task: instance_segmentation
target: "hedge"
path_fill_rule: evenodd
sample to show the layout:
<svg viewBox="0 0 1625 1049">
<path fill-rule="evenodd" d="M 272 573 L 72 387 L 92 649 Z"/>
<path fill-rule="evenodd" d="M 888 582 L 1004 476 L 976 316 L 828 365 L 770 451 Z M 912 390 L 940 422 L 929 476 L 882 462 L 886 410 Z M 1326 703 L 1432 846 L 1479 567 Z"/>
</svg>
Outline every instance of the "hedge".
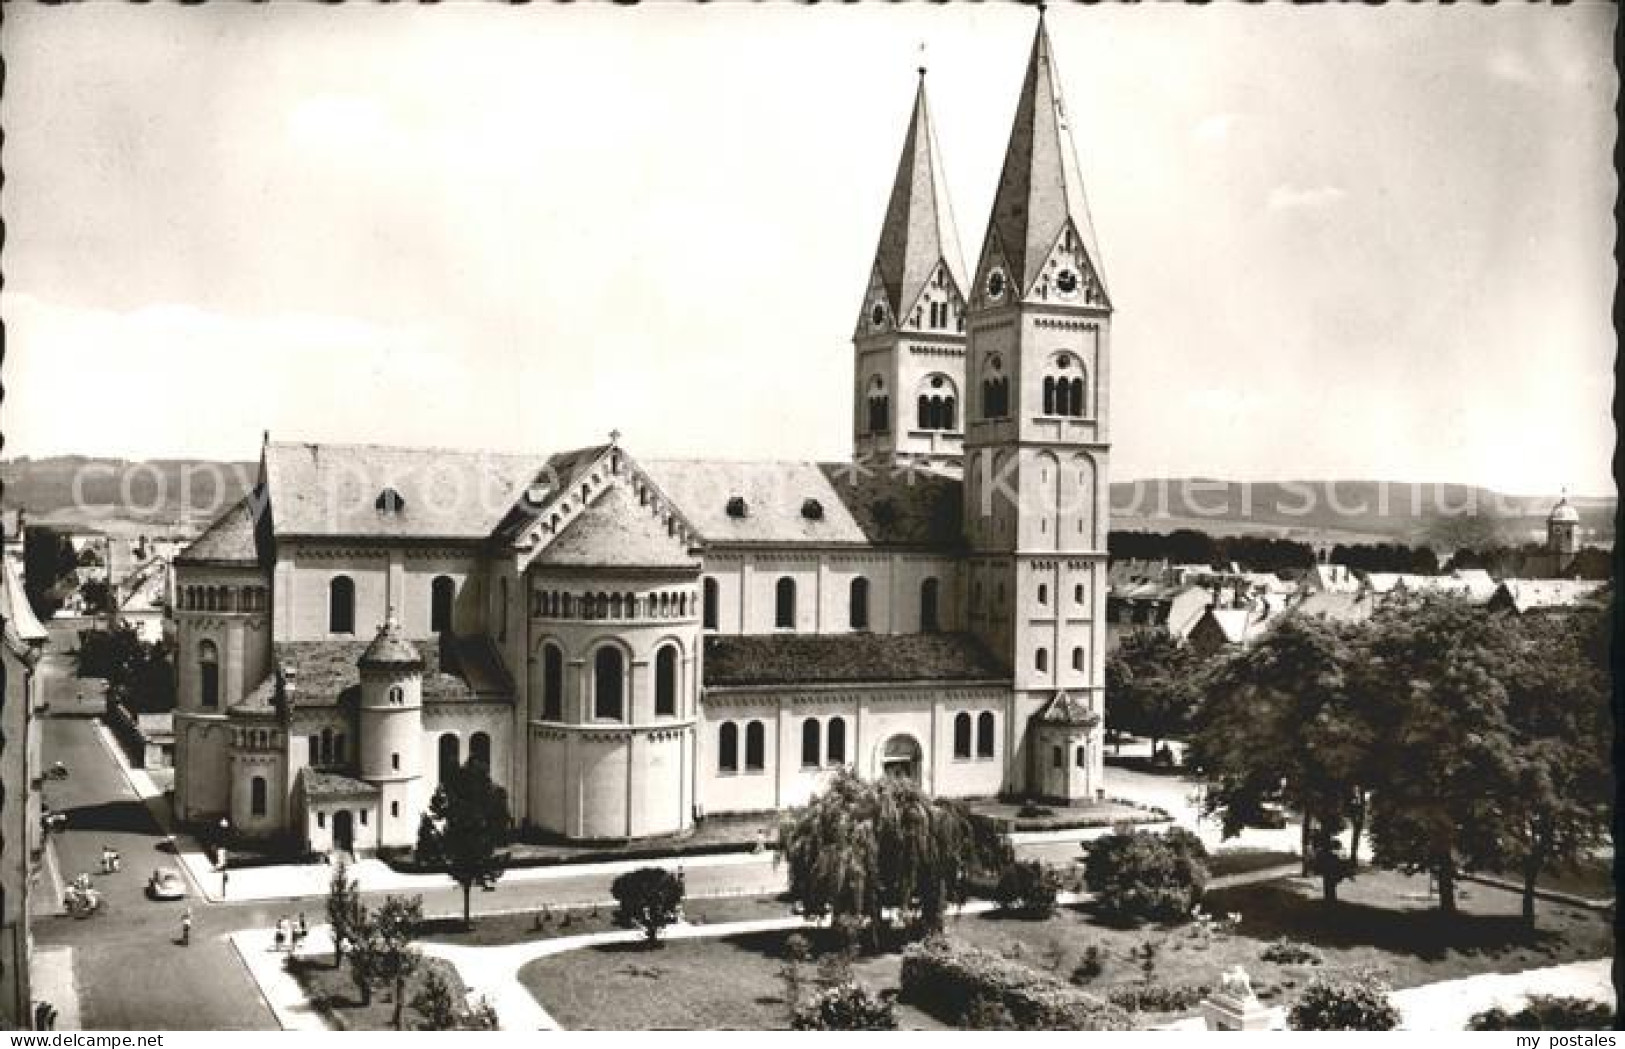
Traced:
<svg viewBox="0 0 1625 1049">
<path fill-rule="evenodd" d="M 1018 1028 L 1030 1030 L 1133 1030 L 1134 1024 L 1126 1012 L 1047 973 L 993 953 L 935 938 L 905 949 L 901 973 L 901 997 L 942 1020 L 958 1024 L 965 1022 L 973 1004 L 979 1001 L 1004 1007 Z"/>
</svg>

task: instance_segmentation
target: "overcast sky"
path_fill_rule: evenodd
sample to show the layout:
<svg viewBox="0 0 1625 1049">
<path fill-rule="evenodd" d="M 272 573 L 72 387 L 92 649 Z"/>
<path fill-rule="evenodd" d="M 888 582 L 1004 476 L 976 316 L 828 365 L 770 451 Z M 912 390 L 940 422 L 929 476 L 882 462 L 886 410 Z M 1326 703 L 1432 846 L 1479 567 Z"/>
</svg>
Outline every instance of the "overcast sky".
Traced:
<svg viewBox="0 0 1625 1049">
<path fill-rule="evenodd" d="M 1032 9 L 1005 6 L 566 6 L 85 5 L 7 9 L 4 95 L 5 453 L 255 458 L 262 429 L 277 438 L 545 450 L 594 442 L 618 427 L 633 455 L 838 459 L 850 449 L 851 340 L 926 45 L 930 98 L 968 266 L 977 258 L 1035 22 Z M 1055 6 L 1048 18 L 1114 301 L 1113 476 L 1199 475 L 1245 480 L 1334 477 L 1478 483 L 1506 491 L 1612 493 L 1613 7 L 1583 2 L 1568 8 Z"/>
</svg>

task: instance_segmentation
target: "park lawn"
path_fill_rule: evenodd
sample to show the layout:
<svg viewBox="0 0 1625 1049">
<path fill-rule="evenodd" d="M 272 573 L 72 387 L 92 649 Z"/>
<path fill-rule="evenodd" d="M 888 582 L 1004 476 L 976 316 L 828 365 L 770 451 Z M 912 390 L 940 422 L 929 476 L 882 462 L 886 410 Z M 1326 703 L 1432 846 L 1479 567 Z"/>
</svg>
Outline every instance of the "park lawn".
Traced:
<svg viewBox="0 0 1625 1049">
<path fill-rule="evenodd" d="M 1446 922 L 1426 896 L 1427 878 L 1372 871 L 1341 887 L 1339 904 L 1323 906 L 1313 879 L 1282 878 L 1215 891 L 1203 902 L 1209 913 L 1242 915 L 1236 932 L 1204 935 L 1194 926 L 1113 928 L 1095 919 L 1086 906 L 1062 909 L 1049 919 L 1029 920 L 996 913 L 949 916 L 945 931 L 954 938 L 1069 977 L 1089 944 L 1099 946 L 1105 970 L 1084 987 L 1100 995 L 1143 978 L 1129 952 L 1149 940 L 1160 947 L 1154 978 L 1161 983 L 1218 985 L 1220 972 L 1237 965 L 1246 969 L 1260 998 L 1275 1005 L 1289 1003 L 1317 971 L 1376 967 L 1396 989 L 1487 972 L 1508 972 L 1612 955 L 1612 929 L 1604 916 L 1576 908 L 1541 904 L 1538 930 L 1532 937 L 1521 927 L 1517 894 L 1469 883 L 1459 889 L 1460 916 Z M 592 1029 L 782 1029 L 787 1023 L 779 970 L 787 933 L 766 933 L 724 939 L 674 942 L 654 952 L 626 947 L 578 951 L 534 961 L 521 970 L 520 979 L 564 1027 Z M 860 960 L 856 976 L 877 992 L 896 989 L 900 957 L 893 954 Z M 1324 957 L 1322 965 L 1266 963 L 1259 955 L 1280 936 L 1312 946 Z M 941 1026 L 910 1006 L 898 1007 L 901 1026 L 920 1029 Z M 1168 1018 L 1162 1015 L 1145 1015 L 1147 1023 Z"/>
<path fill-rule="evenodd" d="M 394 1008 L 392 987 L 374 988 L 371 1005 L 362 1007 L 358 992 L 350 978 L 349 965 L 333 968 L 333 955 L 301 955 L 293 974 L 311 1002 L 334 1029 L 346 1031 L 391 1031 Z M 406 983 L 405 996 L 407 1003 L 402 1016 L 403 1030 L 415 1030 L 423 1019 L 409 1004 L 430 970 L 437 970 L 451 985 L 455 1002 L 465 1001 L 466 989 L 455 968 L 443 960 L 426 957 L 416 975 Z"/>
<path fill-rule="evenodd" d="M 621 930 L 614 920 L 615 907 L 611 905 L 589 906 L 474 917 L 472 930 L 464 930 L 460 918 L 431 919 L 423 924 L 419 940 L 467 946 L 495 946 Z M 782 896 L 741 896 L 691 899 L 685 902 L 685 918 L 692 924 L 715 924 L 790 916 L 789 898 Z"/>
<path fill-rule="evenodd" d="M 1554 872 L 1543 872 L 1537 879 L 1537 884 L 1540 888 L 1593 900 L 1609 900 L 1614 898 L 1616 889 L 1611 859 L 1592 858 L 1582 862 L 1573 869 Z"/>
</svg>

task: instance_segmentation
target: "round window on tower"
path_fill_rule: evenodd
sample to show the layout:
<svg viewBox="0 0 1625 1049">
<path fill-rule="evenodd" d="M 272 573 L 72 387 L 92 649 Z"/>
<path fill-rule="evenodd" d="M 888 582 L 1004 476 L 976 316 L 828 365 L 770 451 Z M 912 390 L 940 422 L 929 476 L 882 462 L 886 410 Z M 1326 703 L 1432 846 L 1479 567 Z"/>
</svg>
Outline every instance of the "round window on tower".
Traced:
<svg viewBox="0 0 1625 1049">
<path fill-rule="evenodd" d="M 871 314 L 872 326 L 878 328 L 882 327 L 885 323 L 886 319 L 886 309 L 883 303 L 878 302 L 874 304 Z"/>
<path fill-rule="evenodd" d="M 1056 276 L 1056 287 L 1063 296 L 1071 296 L 1077 293 L 1079 286 L 1079 279 L 1077 273 L 1069 269 L 1064 269 Z"/>
<path fill-rule="evenodd" d="M 987 294 L 990 299 L 998 300 L 1003 298 L 1007 282 L 1002 270 L 995 269 L 990 274 L 987 280 Z"/>
<path fill-rule="evenodd" d="M 1057 365 L 1059 369 L 1065 370 L 1071 368 L 1071 359 L 1069 355 L 1065 354 L 1061 354 L 1057 359 Z"/>
</svg>

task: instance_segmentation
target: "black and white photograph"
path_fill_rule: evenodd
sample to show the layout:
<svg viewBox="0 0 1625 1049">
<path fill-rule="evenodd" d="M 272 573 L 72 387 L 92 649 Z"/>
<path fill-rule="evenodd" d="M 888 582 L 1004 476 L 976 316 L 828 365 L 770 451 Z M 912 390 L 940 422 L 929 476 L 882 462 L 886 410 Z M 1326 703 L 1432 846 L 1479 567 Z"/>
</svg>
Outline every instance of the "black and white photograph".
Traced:
<svg viewBox="0 0 1625 1049">
<path fill-rule="evenodd" d="M 1594 0 L 1555 5 L 1136 3 L 15 3 L 0 9 L 0 1029 L 122 1034 L 111 1046 L 201 1045 L 183 1032 L 820 1031 L 1593 1032 L 1568 1045 L 1614 1045 L 1615 872 L 1616 556 L 1616 6 Z"/>
</svg>

